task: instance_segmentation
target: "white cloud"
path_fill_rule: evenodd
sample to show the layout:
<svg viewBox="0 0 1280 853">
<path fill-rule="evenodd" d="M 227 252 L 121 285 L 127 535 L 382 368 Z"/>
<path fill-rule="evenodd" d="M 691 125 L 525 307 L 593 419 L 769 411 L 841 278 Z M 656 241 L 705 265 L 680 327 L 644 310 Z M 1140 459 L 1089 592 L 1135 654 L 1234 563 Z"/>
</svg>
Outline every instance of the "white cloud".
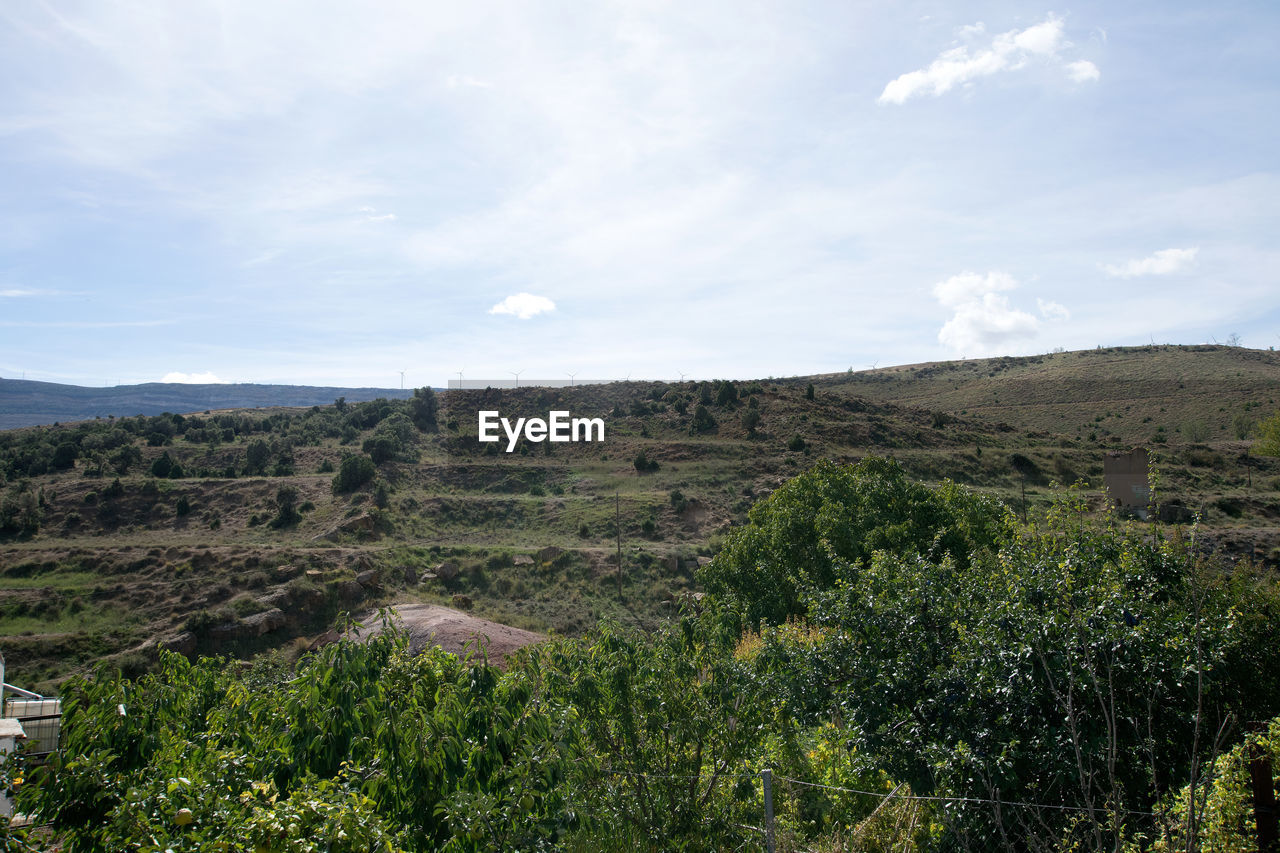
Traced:
<svg viewBox="0 0 1280 853">
<path fill-rule="evenodd" d="M 903 104 L 912 97 L 930 94 L 936 97 L 979 78 L 1024 67 L 1030 59 L 1058 60 L 1062 50 L 1071 46 L 1064 38 L 1063 19 L 1052 16 L 1045 21 L 1022 30 L 1013 30 L 993 36 L 989 47 L 972 50 L 965 46 L 954 47 L 941 53 L 928 67 L 903 74 L 888 83 L 878 99 L 879 103 Z M 1068 76 L 1076 82 L 1099 79 L 1100 74 L 1096 66 L 1087 61 L 1076 61 L 1067 65 Z M 980 23 L 960 28 L 960 35 L 969 40 L 983 34 L 985 29 Z"/>
<path fill-rule="evenodd" d="M 1189 248 L 1172 248 L 1158 251 L 1148 257 L 1140 259 L 1133 259 L 1119 265 L 1106 264 L 1101 267 L 1111 277 L 1128 278 L 1150 275 L 1168 275 L 1183 271 L 1193 264 L 1198 252 L 1198 246 Z"/>
<path fill-rule="evenodd" d="M 52 295 L 52 291 L 22 288 L 12 288 L 8 289 L 0 289 L 0 298 L 17 298 L 47 295 Z"/>
<path fill-rule="evenodd" d="M 948 307 L 956 307 L 980 298 L 986 293 L 1005 290 L 1011 290 L 1017 287 L 1016 281 L 1006 273 L 994 271 L 984 275 L 968 272 L 953 276 L 935 285 L 933 293 L 940 303 Z"/>
<path fill-rule="evenodd" d="M 1086 60 L 1081 60 L 1069 63 L 1066 66 L 1069 78 L 1074 82 L 1080 83 L 1089 82 L 1094 82 L 1100 79 L 1100 71 L 1094 63 Z"/>
<path fill-rule="evenodd" d="M 160 380 L 163 383 L 194 384 L 228 384 L 228 380 L 221 379 L 211 372 L 197 373 L 169 372 Z"/>
<path fill-rule="evenodd" d="M 522 292 L 506 298 L 488 310 L 490 314 L 513 315 L 522 320 L 527 320 L 539 314 L 556 310 L 555 302 L 545 297 Z"/>
<path fill-rule="evenodd" d="M 1042 317 L 1047 320 L 1054 321 L 1064 321 L 1070 319 L 1070 312 L 1066 307 L 1056 302 L 1044 300 L 1037 298 L 1037 307 Z"/>
<path fill-rule="evenodd" d="M 938 341 L 956 352 L 965 355 L 983 355 L 1007 348 L 1011 343 L 1037 337 L 1042 321 L 1033 315 L 1012 306 L 1004 293 L 1017 288 L 1017 282 L 1008 273 L 993 271 L 986 274 L 965 272 L 937 283 L 933 289 L 933 294 L 941 304 L 955 312 L 938 333 Z M 1070 313 L 1062 305 L 1037 299 L 1038 308 L 1046 320 L 1066 320 Z"/>
</svg>

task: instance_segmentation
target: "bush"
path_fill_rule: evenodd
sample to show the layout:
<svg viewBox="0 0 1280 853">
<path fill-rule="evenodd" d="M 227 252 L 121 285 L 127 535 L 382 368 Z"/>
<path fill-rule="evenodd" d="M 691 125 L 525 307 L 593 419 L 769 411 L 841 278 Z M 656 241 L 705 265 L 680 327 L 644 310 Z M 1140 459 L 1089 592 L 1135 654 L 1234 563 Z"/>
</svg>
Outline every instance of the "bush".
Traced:
<svg viewBox="0 0 1280 853">
<path fill-rule="evenodd" d="M 807 445 L 803 437 L 796 433 L 788 443 L 787 448 L 789 451 L 796 452 L 800 452 L 804 451 Z"/>
<path fill-rule="evenodd" d="M 791 480 L 750 510 L 748 525 L 731 531 L 722 550 L 701 573 L 708 590 L 724 598 L 753 625 L 763 620 L 775 624 L 806 611 L 813 594 L 833 586 L 838 578 L 859 570 L 877 549 L 899 554 L 920 553 L 939 559 L 945 554 L 963 565 L 975 549 L 992 547 L 1009 536 L 1012 529 L 1006 508 L 994 499 L 972 493 L 948 482 L 935 489 L 910 481 L 896 461 L 871 456 L 854 466 L 840 466 L 823 459 L 807 472 Z"/>
<path fill-rule="evenodd" d="M 373 460 L 363 455 L 352 455 L 343 459 L 338 472 L 332 480 L 332 491 L 336 494 L 344 494 L 352 492 L 367 484 L 376 476 L 377 470 Z"/>
<path fill-rule="evenodd" d="M 693 417 L 690 430 L 692 434 L 706 433 L 716 428 L 717 422 L 710 412 L 706 405 L 700 403 L 696 408 Z"/>
</svg>

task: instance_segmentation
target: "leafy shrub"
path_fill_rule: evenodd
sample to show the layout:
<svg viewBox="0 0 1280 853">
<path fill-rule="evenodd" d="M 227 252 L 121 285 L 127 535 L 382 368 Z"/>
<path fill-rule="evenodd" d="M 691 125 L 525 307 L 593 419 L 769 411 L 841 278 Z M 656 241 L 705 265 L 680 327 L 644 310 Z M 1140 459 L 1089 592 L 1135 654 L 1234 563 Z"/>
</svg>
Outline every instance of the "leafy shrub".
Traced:
<svg viewBox="0 0 1280 853">
<path fill-rule="evenodd" d="M 377 470 L 373 460 L 363 455 L 351 455 L 343 459 L 338 471 L 332 482 L 332 491 L 336 494 L 343 494 L 352 492 L 368 483 L 376 476 Z"/>
</svg>

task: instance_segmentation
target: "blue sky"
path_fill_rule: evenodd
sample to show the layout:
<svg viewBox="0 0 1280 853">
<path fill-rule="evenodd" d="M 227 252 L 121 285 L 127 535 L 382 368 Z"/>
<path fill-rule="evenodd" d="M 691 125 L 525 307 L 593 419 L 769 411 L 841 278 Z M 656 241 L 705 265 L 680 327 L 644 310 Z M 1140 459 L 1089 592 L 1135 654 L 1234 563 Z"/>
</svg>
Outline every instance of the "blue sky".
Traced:
<svg viewBox="0 0 1280 853">
<path fill-rule="evenodd" d="M 1155 342 L 1199 343 L 1238 334 L 1247 347 L 1280 346 L 1280 177 L 1277 173 L 1280 7 L 1273 3 L 1083 3 L 1066 7 L 1019 2 L 323 3 L 320 2 L 5 3 L 0 9 L 0 376 L 97 385 L 209 376 L 225 381 L 388 386 L 442 384 L 450 377 L 531 377 L 770 377 L 940 359 Z"/>
</svg>

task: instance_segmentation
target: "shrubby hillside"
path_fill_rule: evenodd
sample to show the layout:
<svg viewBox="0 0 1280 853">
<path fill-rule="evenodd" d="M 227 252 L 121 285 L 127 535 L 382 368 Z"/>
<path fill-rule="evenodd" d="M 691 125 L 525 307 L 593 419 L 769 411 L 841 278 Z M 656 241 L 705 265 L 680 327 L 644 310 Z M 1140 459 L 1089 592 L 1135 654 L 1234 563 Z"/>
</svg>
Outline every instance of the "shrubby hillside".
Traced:
<svg viewBox="0 0 1280 853">
<path fill-rule="evenodd" d="M 1237 787 L 1245 723 L 1280 715 L 1280 659 L 1270 652 L 1280 608 L 1274 575 L 1200 554 L 1193 529 L 1098 521 L 1073 490 L 1060 491 L 1045 514 L 1025 527 L 991 498 L 956 486 L 922 487 L 895 462 L 872 458 L 852 466 L 820 464 L 760 500 L 698 577 L 710 593 L 647 632 L 610 622 L 526 649 L 498 670 L 477 653 L 465 660 L 437 651 L 412 658 L 394 630 L 364 644 L 344 640 L 295 660 L 265 656 L 246 669 L 164 653 L 157 672 L 126 680 L 107 668 L 65 684 L 67 737 L 62 753 L 43 768 L 4 765 L 20 805 L 72 850 L 714 850 L 760 846 L 764 809 L 760 771 L 770 769 L 780 850 L 1246 849 L 1251 817 Z M 1276 723 L 1261 746 L 1274 751 Z"/>
</svg>

